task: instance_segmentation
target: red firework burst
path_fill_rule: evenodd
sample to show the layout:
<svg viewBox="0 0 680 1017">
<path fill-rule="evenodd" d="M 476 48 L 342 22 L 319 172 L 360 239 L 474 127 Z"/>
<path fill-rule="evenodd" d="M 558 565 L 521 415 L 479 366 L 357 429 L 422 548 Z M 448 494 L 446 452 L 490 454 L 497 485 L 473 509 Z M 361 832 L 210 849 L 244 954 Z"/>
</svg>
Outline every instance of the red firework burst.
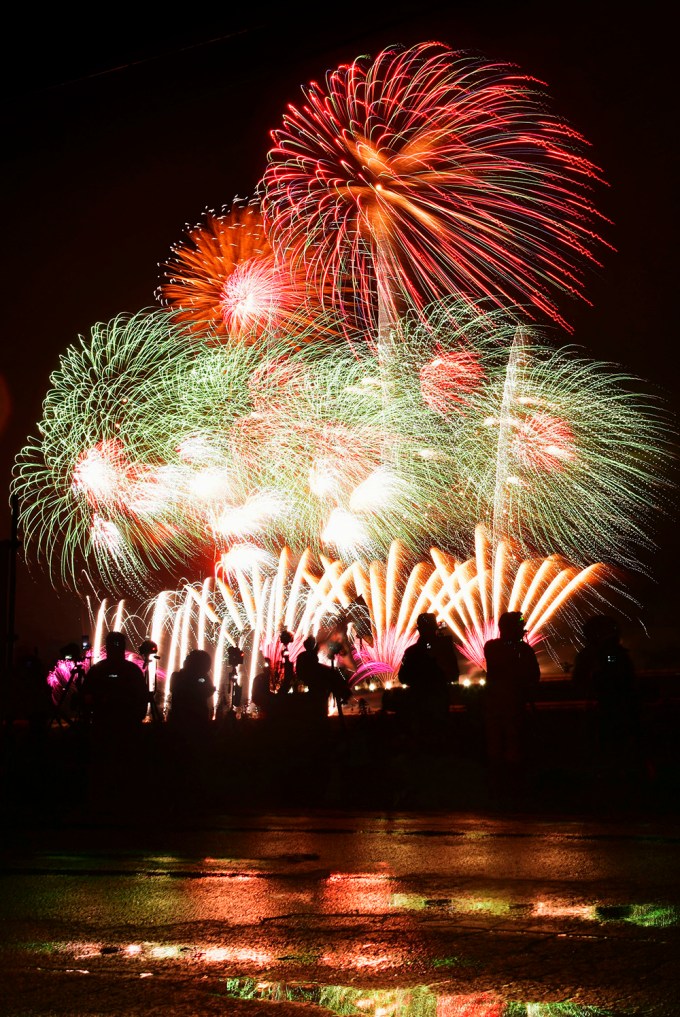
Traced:
<svg viewBox="0 0 680 1017">
<path fill-rule="evenodd" d="M 484 376 L 484 371 L 480 364 L 478 355 L 472 351 L 462 348 L 458 350 L 444 351 L 437 349 L 434 358 L 420 369 L 420 387 L 423 400 L 434 411 L 445 417 L 453 409 L 461 409 L 466 402 L 465 395 L 475 390 Z"/>
<path fill-rule="evenodd" d="M 511 443 L 511 451 L 523 465 L 531 469 L 552 471 L 564 469 L 569 462 L 575 459 L 575 441 L 573 432 L 567 421 L 542 412 L 534 412 L 518 422 Z"/>
<path fill-rule="evenodd" d="M 269 324 L 305 325 L 309 317 L 300 310 L 308 304 L 308 287 L 305 273 L 293 273 L 289 266 L 276 258 L 264 233 L 261 214 L 253 205 L 236 205 L 220 214 L 208 212 L 201 223 L 188 230 L 186 240 L 173 248 L 173 254 L 167 265 L 167 279 L 158 289 L 159 300 L 179 313 L 178 317 L 198 332 L 212 332 L 220 342 L 227 337 L 257 339 L 262 328 Z"/>
<path fill-rule="evenodd" d="M 302 107 L 289 106 L 281 129 L 272 133 L 274 143 L 263 180 L 263 215 L 271 243 L 323 283 L 325 296 L 362 324 L 373 325 L 379 298 L 395 313 L 408 306 L 422 310 L 432 300 L 454 293 L 474 303 L 486 297 L 500 307 L 519 300 L 567 327 L 550 293 L 556 288 L 583 297 L 582 265 L 595 259 L 592 249 L 602 242 L 592 226 L 601 217 L 587 198 L 591 184 L 601 179 L 599 169 L 582 154 L 586 142 L 578 133 L 548 112 L 540 82 L 519 73 L 516 67 L 453 51 L 444 44 L 429 42 L 408 49 L 388 48 L 373 60 L 363 57 L 326 75 L 326 88 L 314 82 L 305 88 Z"/>
</svg>

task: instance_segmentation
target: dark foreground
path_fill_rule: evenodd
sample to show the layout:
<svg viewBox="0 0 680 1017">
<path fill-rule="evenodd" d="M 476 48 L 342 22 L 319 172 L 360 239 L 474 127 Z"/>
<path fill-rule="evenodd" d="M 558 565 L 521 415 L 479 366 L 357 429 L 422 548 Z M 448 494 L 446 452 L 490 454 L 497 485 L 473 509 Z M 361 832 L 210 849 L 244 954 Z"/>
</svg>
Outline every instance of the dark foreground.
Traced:
<svg viewBox="0 0 680 1017">
<path fill-rule="evenodd" d="M 389 1017 L 594 1017 L 599 1014 L 674 1017 L 680 1012 L 680 746 L 677 704 L 670 698 L 645 713 L 639 743 L 613 755 L 600 752 L 587 707 L 548 701 L 530 718 L 522 773 L 492 771 L 486 763 L 481 726 L 473 707 L 454 710 L 433 737 L 418 736 L 406 718 L 376 712 L 333 719 L 316 735 L 299 715 L 276 724 L 246 717 L 212 729 L 198 741 L 178 739 L 164 723 L 146 723 L 136 740 L 103 753 L 89 729 L 73 725 L 38 732 L 17 724 L 3 733 L 3 845 L 0 884 L 0 977 L 3 1017 L 126 1015 L 266 1014 Z"/>
<path fill-rule="evenodd" d="M 380 700 L 347 706 L 344 718 L 331 717 L 321 729 L 310 723 L 303 696 L 283 697 L 285 709 L 274 719 L 232 716 L 195 737 L 180 736 L 162 721 L 147 721 L 133 740 L 104 746 L 87 725 L 61 723 L 35 729 L 19 722 L 2 731 L 2 804 L 16 822 L 60 823 L 65 819 L 116 816 L 174 818 L 201 812 L 264 809 L 475 810 L 479 808 L 536 813 L 606 815 L 676 815 L 680 801 L 680 678 L 675 678 L 642 701 L 638 736 L 603 747 L 598 741 L 597 719 L 591 705 L 567 699 L 559 683 L 548 685 L 538 706 L 526 716 L 523 765 L 515 771 L 502 763 L 492 768 L 487 759 L 478 691 L 460 689 L 446 721 L 430 729 L 419 728 L 408 715 L 380 711 Z"/>
</svg>

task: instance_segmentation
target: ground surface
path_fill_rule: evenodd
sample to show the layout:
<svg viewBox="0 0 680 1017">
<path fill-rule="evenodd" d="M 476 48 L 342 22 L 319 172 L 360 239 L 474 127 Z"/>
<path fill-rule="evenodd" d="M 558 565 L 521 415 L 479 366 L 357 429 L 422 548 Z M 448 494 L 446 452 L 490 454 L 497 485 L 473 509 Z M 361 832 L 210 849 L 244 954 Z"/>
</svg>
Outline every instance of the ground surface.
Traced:
<svg viewBox="0 0 680 1017">
<path fill-rule="evenodd" d="M 528 725 L 523 773 L 490 770 L 474 702 L 450 714 L 444 727 L 421 731 L 408 715 L 354 714 L 316 731 L 295 711 L 273 723 L 247 719 L 212 728 L 198 743 L 175 738 L 166 724 L 144 724 L 135 737 L 106 744 L 80 724 L 36 730 L 17 724 L 3 732 L 0 806 L 3 816 L 0 862 L 0 1014 L 4 1017 L 94 1017 L 101 1015 L 307 1014 L 400 1017 L 591 1017 L 598 1013 L 674 1017 L 680 1014 L 680 760 L 675 699 L 647 711 L 638 745 L 621 745 L 613 756 L 599 752 L 590 713 L 573 704 L 546 705 Z"/>
<path fill-rule="evenodd" d="M 680 1012 L 680 822 L 670 817 L 622 822 L 478 814 L 388 814 L 312 811 L 300 815 L 214 815 L 190 822 L 75 822 L 49 827 L 26 823 L 6 832 L 0 881 L 0 972 L 6 1017 L 118 1014 L 366 1014 L 372 1017 L 501 1017 L 560 1013 L 580 1017 L 598 1012 L 672 1017 Z"/>
</svg>

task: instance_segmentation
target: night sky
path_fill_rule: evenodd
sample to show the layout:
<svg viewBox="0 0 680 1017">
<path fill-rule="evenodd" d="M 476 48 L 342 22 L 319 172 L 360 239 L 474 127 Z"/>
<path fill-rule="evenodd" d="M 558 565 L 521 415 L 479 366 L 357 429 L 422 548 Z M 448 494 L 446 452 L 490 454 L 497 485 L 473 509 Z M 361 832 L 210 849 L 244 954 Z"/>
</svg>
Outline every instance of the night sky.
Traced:
<svg viewBox="0 0 680 1017">
<path fill-rule="evenodd" d="M 246 3 L 220 17 L 183 10 L 178 21 L 169 9 L 146 25 L 118 6 L 81 21 L 59 7 L 33 24 L 19 11 L 6 38 L 3 133 L 5 140 L 4 336 L 1 371 L 3 486 L 7 489 L 12 460 L 41 415 L 41 404 L 60 353 L 95 322 L 153 305 L 162 262 L 188 223 L 196 222 L 205 208 L 229 204 L 234 196 L 251 196 L 266 164 L 270 130 L 278 126 L 286 103 L 300 100 L 300 86 L 340 64 L 393 43 L 413 44 L 431 39 L 517 65 L 546 83 L 555 109 L 591 141 L 590 157 L 603 168 L 609 187 L 595 195 L 596 204 L 615 224 L 606 234 L 618 252 L 605 252 L 603 268 L 590 276 L 586 292 L 594 307 L 564 299 L 559 305 L 576 330 L 572 338 L 588 356 L 617 363 L 648 380 L 645 389 L 678 404 L 676 297 L 677 288 L 676 145 L 675 33 L 668 4 L 650 2 L 630 10 L 619 4 L 384 3 L 317 6 L 285 3 L 276 8 Z M 646 560 L 653 580 L 631 577 L 630 588 L 643 605 L 624 626 L 625 641 L 641 665 L 678 665 L 675 521 L 659 521 L 657 553 Z M 21 644 L 36 645 L 47 660 L 61 644 L 79 636 L 83 625 L 77 599 L 54 591 L 38 570 L 22 570 L 19 577 L 17 629 Z M 8 507 L 1 519 L 2 537 L 9 535 Z"/>
</svg>

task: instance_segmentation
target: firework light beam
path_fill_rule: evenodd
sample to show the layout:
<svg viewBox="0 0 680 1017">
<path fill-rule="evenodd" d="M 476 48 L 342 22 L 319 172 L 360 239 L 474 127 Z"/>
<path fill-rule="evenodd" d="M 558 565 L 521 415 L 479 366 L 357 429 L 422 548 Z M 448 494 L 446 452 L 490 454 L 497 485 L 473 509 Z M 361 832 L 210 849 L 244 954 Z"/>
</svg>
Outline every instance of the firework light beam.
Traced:
<svg viewBox="0 0 680 1017">
<path fill-rule="evenodd" d="M 481 670 L 485 670 L 484 643 L 499 636 L 498 620 L 504 611 L 520 611 L 524 617 L 528 644 L 533 645 L 543 641 L 557 615 L 561 614 L 560 622 L 574 628 L 586 605 L 608 603 L 601 588 L 609 584 L 612 578 L 604 565 L 599 562 L 582 568 L 572 565 L 556 554 L 544 559 L 520 561 L 517 546 L 505 539 L 495 545 L 482 525 L 475 529 L 475 556 L 460 564 L 436 548 L 431 549 L 431 556 L 441 581 L 441 590 L 432 602 L 432 610 L 451 629 L 458 641 L 457 648 L 465 658 Z M 581 605 L 579 610 L 573 602 L 579 595 Z"/>
<path fill-rule="evenodd" d="M 584 298 L 583 265 L 599 263 L 594 252 L 604 244 L 596 232 L 603 219 L 589 199 L 593 186 L 603 182 L 601 172 L 584 154 L 588 144 L 573 128 L 551 113 L 543 84 L 506 63 L 493 63 L 435 41 L 406 48 L 390 46 L 373 59 L 363 56 L 326 74 L 325 87 L 313 82 L 304 88 L 302 105 L 289 105 L 280 128 L 272 132 L 273 143 L 261 187 L 265 229 L 272 245 L 323 283 L 332 306 L 390 348 L 397 319 L 407 307 L 422 311 L 430 302 L 452 293 L 471 303 L 489 299 L 498 307 L 522 302 L 530 312 L 567 326 L 551 294 L 556 290 Z"/>
<path fill-rule="evenodd" d="M 298 557 L 285 547 L 277 559 L 263 559 L 257 547 L 249 557 L 242 547 L 222 555 L 211 578 L 159 594 L 139 617 L 125 619 L 122 601 L 114 609 L 121 626 L 142 632 L 150 627 L 159 648 L 159 674 L 172 674 L 193 645 L 213 653 L 215 683 L 219 695 L 227 646 L 239 646 L 246 650 L 243 678 L 245 702 L 250 701 L 253 679 L 267 657 L 276 671 L 281 661 L 280 633 L 284 628 L 294 636 L 288 652 L 293 663 L 310 633 L 320 642 L 321 660 L 326 660 L 326 639 L 336 630 L 338 613 L 351 617 L 351 606 L 362 597 L 370 618 L 370 634 L 358 635 L 353 621 L 347 626 L 348 644 L 341 656 L 352 687 L 365 680 L 389 684 L 396 679 L 405 650 L 417 637 L 417 618 L 423 612 L 432 612 L 451 631 L 462 655 L 477 669 L 484 670 L 484 642 L 498 636 L 497 621 L 504 610 L 522 611 L 530 645 L 549 640 L 564 625 L 574 628 L 586 606 L 608 603 L 603 591 L 611 582 L 609 571 L 599 563 L 581 569 L 554 555 L 546 559 L 521 559 L 516 545 L 504 540 L 496 548 L 482 525 L 475 529 L 475 555 L 460 563 L 438 548 L 431 548 L 429 560 L 414 562 L 402 542 L 394 541 L 385 561 L 354 561 L 349 564 L 322 556 L 317 559 L 308 548 Z M 96 617 L 99 630 L 113 610 L 103 602 Z M 165 683 L 165 706 L 170 687 Z"/>
</svg>

